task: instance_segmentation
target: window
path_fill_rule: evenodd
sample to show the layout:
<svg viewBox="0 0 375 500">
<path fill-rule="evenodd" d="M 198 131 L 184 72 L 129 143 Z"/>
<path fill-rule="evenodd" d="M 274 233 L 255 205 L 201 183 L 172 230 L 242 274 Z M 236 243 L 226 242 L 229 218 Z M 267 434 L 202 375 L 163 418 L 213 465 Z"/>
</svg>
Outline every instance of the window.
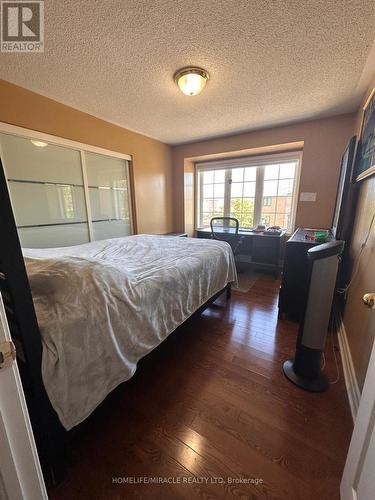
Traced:
<svg viewBox="0 0 375 500">
<path fill-rule="evenodd" d="M 263 196 L 263 206 L 271 206 L 272 204 L 272 197 L 268 196 Z"/>
<path fill-rule="evenodd" d="M 238 219 L 241 228 L 250 229 L 260 224 L 268 226 L 276 225 L 289 231 L 293 230 L 296 201 L 297 182 L 299 173 L 300 153 L 295 153 L 268 157 L 231 160 L 197 164 L 198 195 L 197 200 L 197 221 L 198 227 L 208 227 L 212 217 L 223 216 L 231 216 Z"/>
<path fill-rule="evenodd" d="M 225 181 L 225 170 L 210 170 L 202 172 L 202 224 L 209 226 L 211 217 L 224 216 L 224 203 Z"/>
<path fill-rule="evenodd" d="M 256 168 L 249 167 L 247 168 L 239 168 L 229 171 L 230 197 L 230 215 L 238 219 L 241 227 L 246 228 L 250 228 L 254 226 L 255 195 L 256 189 Z"/>
<path fill-rule="evenodd" d="M 271 201 L 268 205 L 263 204 L 261 215 L 261 223 L 270 226 L 276 225 L 286 229 L 290 229 L 292 225 L 291 217 L 292 213 L 292 203 L 294 183 L 296 166 L 296 162 L 287 162 L 289 163 L 266 165 L 264 169 L 263 198 Z"/>
</svg>

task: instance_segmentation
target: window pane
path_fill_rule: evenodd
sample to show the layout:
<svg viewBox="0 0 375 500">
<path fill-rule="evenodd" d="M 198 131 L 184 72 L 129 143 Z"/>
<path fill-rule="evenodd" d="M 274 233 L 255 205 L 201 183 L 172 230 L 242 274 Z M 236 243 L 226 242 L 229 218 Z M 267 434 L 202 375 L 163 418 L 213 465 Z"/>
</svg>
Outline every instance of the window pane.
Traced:
<svg viewBox="0 0 375 500">
<path fill-rule="evenodd" d="M 290 196 L 279 196 L 277 200 L 277 207 L 277 212 L 284 213 L 290 212 L 292 204 L 292 197 Z M 276 211 L 276 210 L 272 210 L 275 211 Z"/>
<path fill-rule="evenodd" d="M 254 212 L 254 207 L 255 203 L 254 202 L 254 198 L 243 198 L 242 209 L 243 212 L 252 213 Z"/>
<path fill-rule="evenodd" d="M 215 173 L 214 177 L 215 183 L 224 183 L 225 181 L 225 170 L 221 169 L 223 170 L 216 170 Z"/>
<path fill-rule="evenodd" d="M 256 186 L 255 182 L 246 182 L 245 184 L 244 182 L 244 187 L 243 196 L 246 197 L 255 197 L 255 186 Z"/>
<path fill-rule="evenodd" d="M 213 199 L 204 199 L 203 202 L 203 211 L 204 213 L 211 212 L 213 211 L 213 207 L 214 203 Z"/>
<path fill-rule="evenodd" d="M 272 203 L 273 198 L 269 196 L 265 196 L 264 198 L 263 196 L 263 206 L 265 207 L 269 207 L 273 204 Z"/>
<path fill-rule="evenodd" d="M 220 198 L 224 197 L 224 184 L 215 184 L 214 187 L 214 197 L 216 198 Z"/>
<path fill-rule="evenodd" d="M 214 171 L 204 171 L 203 174 L 203 183 L 206 184 L 210 184 L 214 182 Z"/>
<path fill-rule="evenodd" d="M 279 165 L 267 165 L 265 168 L 264 180 L 276 179 L 278 179 L 279 173 Z"/>
<path fill-rule="evenodd" d="M 296 169 L 296 162 L 289 162 L 279 166 L 271 165 L 265 168 L 268 179 L 264 181 L 263 190 L 263 195 L 261 217 L 262 223 L 268 226 L 277 225 L 284 229 L 290 229 L 291 220 L 292 198 L 294 183 L 294 177 Z M 271 179 L 277 171 L 284 178 Z"/>
<path fill-rule="evenodd" d="M 279 186 L 278 193 L 279 197 L 281 196 L 285 196 L 292 195 L 293 191 L 293 187 L 294 181 L 293 179 L 287 179 L 285 180 L 280 180 L 279 182 Z"/>
<path fill-rule="evenodd" d="M 224 215 L 224 198 L 223 197 L 219 198 L 204 198 L 202 201 L 202 214 L 200 224 L 206 227 L 210 225 L 211 218 L 220 216 L 219 217 Z"/>
<path fill-rule="evenodd" d="M 210 221 L 212 217 L 212 214 L 203 213 L 202 216 L 202 225 L 204 226 L 208 226 L 210 225 Z"/>
<path fill-rule="evenodd" d="M 254 181 L 255 183 L 256 177 L 256 167 L 250 167 L 243 169 L 245 170 L 244 177 L 244 181 Z"/>
<path fill-rule="evenodd" d="M 267 181 L 264 181 L 264 184 L 263 195 L 268 197 L 269 196 L 276 196 L 277 194 L 278 181 L 276 180 L 271 180 Z"/>
<path fill-rule="evenodd" d="M 276 196 L 270 197 L 266 196 L 268 197 L 264 197 L 263 200 L 262 213 L 275 213 L 277 208 L 276 209 L 277 203 L 277 198 Z"/>
<path fill-rule="evenodd" d="M 240 217 L 242 210 L 242 198 L 232 198 L 231 201 L 231 216 L 238 217 L 236 218 Z"/>
<path fill-rule="evenodd" d="M 232 182 L 242 182 L 243 180 L 244 172 L 244 168 L 233 168 L 232 171 L 231 178 L 232 176 Z"/>
<path fill-rule="evenodd" d="M 262 214 L 261 219 L 261 223 L 267 226 L 270 226 L 275 225 L 275 214 Z"/>
<path fill-rule="evenodd" d="M 232 183 L 231 186 L 231 197 L 242 197 L 243 195 L 243 183 Z"/>
<path fill-rule="evenodd" d="M 291 162 L 293 163 L 289 163 L 281 164 L 280 167 L 280 179 L 291 178 L 293 179 L 295 174 L 295 169 L 296 165 L 295 162 Z"/>
<path fill-rule="evenodd" d="M 221 199 L 215 199 L 214 202 L 214 211 L 216 215 L 223 215 L 224 209 L 224 200 L 223 198 Z"/>
<path fill-rule="evenodd" d="M 276 214 L 275 219 L 275 225 L 277 225 L 283 228 L 287 228 L 289 225 L 289 214 L 285 214 Z"/>
<path fill-rule="evenodd" d="M 203 197 L 206 198 L 213 198 L 213 184 L 203 185 Z"/>
<path fill-rule="evenodd" d="M 243 228 L 250 228 L 254 227 L 253 214 L 254 213 L 243 213 L 240 222 L 240 226 Z"/>
</svg>

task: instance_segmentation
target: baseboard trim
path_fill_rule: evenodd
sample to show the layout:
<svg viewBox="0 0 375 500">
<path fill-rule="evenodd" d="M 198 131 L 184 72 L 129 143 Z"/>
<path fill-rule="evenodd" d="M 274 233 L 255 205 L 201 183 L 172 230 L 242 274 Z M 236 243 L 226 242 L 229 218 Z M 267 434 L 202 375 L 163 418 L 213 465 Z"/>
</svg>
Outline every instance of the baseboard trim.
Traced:
<svg viewBox="0 0 375 500">
<path fill-rule="evenodd" d="M 336 311 L 335 318 L 336 328 L 340 350 L 344 375 L 347 392 L 353 421 L 355 422 L 361 396 L 355 372 L 351 354 L 347 338 L 345 327 L 340 314 Z"/>
</svg>

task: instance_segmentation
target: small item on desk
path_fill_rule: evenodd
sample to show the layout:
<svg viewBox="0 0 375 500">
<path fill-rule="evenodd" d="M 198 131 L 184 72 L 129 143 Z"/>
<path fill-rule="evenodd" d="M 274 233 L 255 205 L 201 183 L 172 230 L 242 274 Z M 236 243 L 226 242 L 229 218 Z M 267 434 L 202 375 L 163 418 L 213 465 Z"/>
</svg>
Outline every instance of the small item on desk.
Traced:
<svg viewBox="0 0 375 500">
<path fill-rule="evenodd" d="M 320 231 L 316 231 L 315 233 L 315 237 L 316 241 L 320 243 L 324 243 L 327 241 L 328 237 L 328 231 L 326 230 L 322 230 Z"/>
<path fill-rule="evenodd" d="M 315 241 L 318 243 L 326 243 L 329 238 L 329 231 L 327 230 L 307 230 L 306 235 L 305 233 L 304 239 L 310 241 Z"/>
<path fill-rule="evenodd" d="M 253 231 L 256 232 L 264 232 L 266 230 L 266 226 L 264 225 L 259 224 Z"/>
<path fill-rule="evenodd" d="M 265 232 L 264 234 L 273 235 L 280 235 L 282 231 L 280 226 L 270 226 Z"/>
</svg>

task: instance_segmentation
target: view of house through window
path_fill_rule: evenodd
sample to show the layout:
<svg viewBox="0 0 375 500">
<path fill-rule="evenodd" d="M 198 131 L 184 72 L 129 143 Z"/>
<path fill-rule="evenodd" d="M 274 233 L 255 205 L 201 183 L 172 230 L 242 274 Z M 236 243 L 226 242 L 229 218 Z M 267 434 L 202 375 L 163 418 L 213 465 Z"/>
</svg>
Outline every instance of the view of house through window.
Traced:
<svg viewBox="0 0 375 500">
<path fill-rule="evenodd" d="M 275 225 L 285 229 L 291 228 L 292 201 L 296 166 L 296 162 L 291 162 L 280 164 L 268 165 L 264 167 L 263 200 L 261 215 L 261 223 L 267 226 L 271 226 Z"/>
<path fill-rule="evenodd" d="M 293 230 L 293 209 L 295 201 L 294 196 L 298 157 L 277 161 L 270 159 L 269 163 L 263 162 L 258 165 L 249 162 L 249 166 L 231 166 L 229 162 L 227 169 L 224 164 L 218 168 L 197 165 L 198 171 L 198 189 L 199 195 L 197 201 L 198 227 L 208 227 L 212 217 L 229 216 L 237 218 L 241 228 L 248 229 L 255 228 L 259 223 L 268 226 L 279 226 L 284 229 Z"/>
</svg>

